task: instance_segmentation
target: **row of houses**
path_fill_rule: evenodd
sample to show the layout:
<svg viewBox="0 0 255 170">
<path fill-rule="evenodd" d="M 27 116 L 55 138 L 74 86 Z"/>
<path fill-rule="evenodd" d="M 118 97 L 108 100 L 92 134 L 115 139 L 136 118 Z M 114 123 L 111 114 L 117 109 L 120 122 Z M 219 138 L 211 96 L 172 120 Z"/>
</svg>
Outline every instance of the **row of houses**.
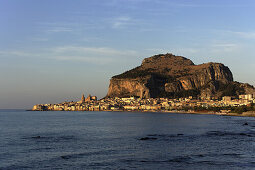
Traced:
<svg viewBox="0 0 255 170">
<path fill-rule="evenodd" d="M 192 97 L 175 99 L 161 98 L 152 98 L 144 99 L 132 97 L 128 98 L 119 98 L 117 97 L 113 98 L 109 98 L 98 100 L 96 96 L 89 96 L 85 99 L 84 94 L 81 100 L 77 102 L 66 102 L 58 104 L 45 104 L 35 105 L 32 110 L 40 110 L 44 111 L 48 110 L 61 111 L 108 111 L 131 110 L 153 111 L 166 110 L 172 110 L 181 109 L 189 107 L 189 108 L 200 107 L 216 107 L 233 106 L 237 106 L 248 105 L 255 102 L 254 96 L 250 94 L 245 95 L 240 95 L 238 99 L 232 99 L 232 97 L 228 96 L 223 97 L 222 100 L 203 100 L 193 99 Z"/>
</svg>

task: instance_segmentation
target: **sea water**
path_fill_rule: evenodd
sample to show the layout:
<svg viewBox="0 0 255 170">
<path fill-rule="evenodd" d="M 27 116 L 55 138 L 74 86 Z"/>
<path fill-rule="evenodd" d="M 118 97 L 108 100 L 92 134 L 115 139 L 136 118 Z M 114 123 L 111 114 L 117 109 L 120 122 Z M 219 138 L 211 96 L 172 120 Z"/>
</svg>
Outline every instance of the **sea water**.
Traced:
<svg viewBox="0 0 255 170">
<path fill-rule="evenodd" d="M 255 119 L 250 117 L 234 117 L 211 115 L 177 114 L 171 113 L 150 113 L 128 112 L 63 112 L 61 111 L 37 112 L 18 110 L 0 110 L 0 169 L 250 169 L 255 168 Z"/>
</svg>

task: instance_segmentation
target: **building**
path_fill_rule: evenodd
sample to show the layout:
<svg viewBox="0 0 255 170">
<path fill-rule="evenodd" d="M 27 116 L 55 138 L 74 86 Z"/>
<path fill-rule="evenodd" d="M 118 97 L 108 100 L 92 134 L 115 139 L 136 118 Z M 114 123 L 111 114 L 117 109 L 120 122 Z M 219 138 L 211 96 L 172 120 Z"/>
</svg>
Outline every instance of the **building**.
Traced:
<svg viewBox="0 0 255 170">
<path fill-rule="evenodd" d="M 249 100 L 249 101 L 253 100 L 253 94 L 248 94 L 244 95 L 239 95 L 239 99 L 244 100 Z"/>
</svg>

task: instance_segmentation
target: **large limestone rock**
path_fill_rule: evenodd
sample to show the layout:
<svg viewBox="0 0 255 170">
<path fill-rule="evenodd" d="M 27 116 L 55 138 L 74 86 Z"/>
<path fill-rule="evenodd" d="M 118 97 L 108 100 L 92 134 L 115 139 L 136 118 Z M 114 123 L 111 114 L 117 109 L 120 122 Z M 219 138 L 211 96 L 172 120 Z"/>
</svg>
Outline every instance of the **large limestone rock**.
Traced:
<svg viewBox="0 0 255 170">
<path fill-rule="evenodd" d="M 133 69 L 123 73 L 119 75 L 113 76 L 110 82 L 107 97 L 120 97 L 137 96 L 142 98 L 157 97 L 180 97 L 184 95 L 190 95 L 203 97 L 214 96 L 218 97 L 224 94 L 224 87 L 229 84 L 234 84 L 233 86 L 240 86 L 233 83 L 233 76 L 229 68 L 223 64 L 219 63 L 208 63 L 199 65 L 195 65 L 192 61 L 184 57 L 180 56 L 176 56 L 172 54 L 160 54 L 144 59 L 141 65 Z"/>
<path fill-rule="evenodd" d="M 110 84 L 109 89 L 108 96 L 114 97 L 115 96 L 144 96 L 148 97 L 150 96 L 150 92 L 149 90 L 144 83 L 142 83 L 140 78 L 135 78 L 137 79 L 112 79 L 110 80 Z"/>
</svg>

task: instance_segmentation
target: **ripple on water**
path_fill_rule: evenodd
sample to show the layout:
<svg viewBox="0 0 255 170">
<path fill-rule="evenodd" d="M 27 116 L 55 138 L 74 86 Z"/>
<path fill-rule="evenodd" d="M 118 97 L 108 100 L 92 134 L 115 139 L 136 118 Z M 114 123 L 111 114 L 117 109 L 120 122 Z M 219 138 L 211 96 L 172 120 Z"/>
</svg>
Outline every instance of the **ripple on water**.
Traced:
<svg viewBox="0 0 255 170">
<path fill-rule="evenodd" d="M 245 137 L 255 137 L 255 133 L 251 132 L 240 132 L 242 133 L 238 132 L 234 132 L 222 131 L 210 131 L 206 133 L 205 136 L 210 137 L 216 136 L 220 136 L 225 137 L 223 136 L 229 137 L 227 136 L 231 137 L 235 136 L 240 137 L 240 136 Z"/>
<path fill-rule="evenodd" d="M 22 140 L 38 142 L 64 142 L 73 141 L 79 139 L 76 136 L 72 135 L 60 135 L 62 136 L 54 135 L 31 135 L 33 136 L 28 136 L 20 138 L 22 139 Z"/>
</svg>

